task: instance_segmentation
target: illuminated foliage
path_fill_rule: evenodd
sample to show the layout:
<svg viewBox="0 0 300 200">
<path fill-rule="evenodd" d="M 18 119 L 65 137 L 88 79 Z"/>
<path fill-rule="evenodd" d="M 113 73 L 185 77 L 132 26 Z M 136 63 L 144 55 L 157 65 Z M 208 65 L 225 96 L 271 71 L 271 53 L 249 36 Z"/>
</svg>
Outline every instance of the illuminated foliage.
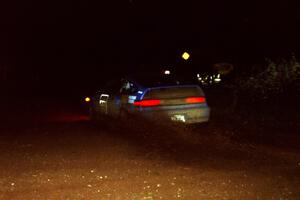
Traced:
<svg viewBox="0 0 300 200">
<path fill-rule="evenodd" d="M 271 98 L 275 95 L 283 94 L 291 89 L 296 90 L 300 90 L 299 80 L 300 82 L 300 64 L 294 56 L 288 61 L 284 60 L 280 62 L 276 63 L 270 60 L 267 60 L 267 65 L 261 70 L 250 76 L 237 79 L 236 85 L 236 89 L 242 92 L 247 92 L 256 99 L 258 98 L 261 99 L 261 98 L 266 99 Z"/>
</svg>

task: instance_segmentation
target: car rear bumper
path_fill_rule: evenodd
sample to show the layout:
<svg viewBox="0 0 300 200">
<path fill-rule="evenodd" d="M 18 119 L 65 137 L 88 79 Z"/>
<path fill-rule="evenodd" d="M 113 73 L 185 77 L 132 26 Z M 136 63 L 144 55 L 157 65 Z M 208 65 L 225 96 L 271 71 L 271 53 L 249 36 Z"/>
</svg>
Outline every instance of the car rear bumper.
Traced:
<svg viewBox="0 0 300 200">
<path fill-rule="evenodd" d="M 210 109 L 207 105 L 205 106 L 200 106 L 196 105 L 198 106 L 168 106 L 156 108 L 149 108 L 141 110 L 141 114 L 146 117 L 153 118 L 162 117 L 172 121 L 176 121 L 183 122 L 188 124 L 206 122 L 209 120 L 210 114 Z"/>
</svg>

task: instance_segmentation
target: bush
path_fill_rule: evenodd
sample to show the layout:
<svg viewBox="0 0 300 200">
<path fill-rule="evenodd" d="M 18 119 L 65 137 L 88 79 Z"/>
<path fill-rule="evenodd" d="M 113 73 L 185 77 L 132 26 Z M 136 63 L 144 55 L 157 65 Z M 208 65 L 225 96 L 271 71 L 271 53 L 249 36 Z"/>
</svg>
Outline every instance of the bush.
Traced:
<svg viewBox="0 0 300 200">
<path fill-rule="evenodd" d="M 264 101 L 268 101 L 280 98 L 286 95 L 293 96 L 299 93 L 300 89 L 300 64 L 294 56 L 289 61 L 283 60 L 280 62 L 276 63 L 270 60 L 267 60 L 267 65 L 261 69 L 255 72 L 250 72 L 250 76 L 243 75 L 236 78 L 232 87 L 236 94 L 236 102 L 242 98 L 250 100 L 255 103 Z"/>
</svg>

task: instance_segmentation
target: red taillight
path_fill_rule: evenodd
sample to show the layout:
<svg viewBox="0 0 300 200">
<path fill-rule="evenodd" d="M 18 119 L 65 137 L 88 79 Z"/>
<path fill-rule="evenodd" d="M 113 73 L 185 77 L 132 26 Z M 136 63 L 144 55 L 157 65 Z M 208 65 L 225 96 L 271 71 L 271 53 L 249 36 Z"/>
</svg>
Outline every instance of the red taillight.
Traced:
<svg viewBox="0 0 300 200">
<path fill-rule="evenodd" d="M 205 103 L 206 101 L 205 97 L 190 97 L 188 98 L 187 98 L 184 100 L 188 103 Z"/>
<path fill-rule="evenodd" d="M 151 106 L 155 106 L 160 105 L 160 100 L 154 99 L 151 99 L 147 100 L 143 100 L 134 102 L 134 105 L 139 106 L 144 106 L 142 107 Z"/>
</svg>

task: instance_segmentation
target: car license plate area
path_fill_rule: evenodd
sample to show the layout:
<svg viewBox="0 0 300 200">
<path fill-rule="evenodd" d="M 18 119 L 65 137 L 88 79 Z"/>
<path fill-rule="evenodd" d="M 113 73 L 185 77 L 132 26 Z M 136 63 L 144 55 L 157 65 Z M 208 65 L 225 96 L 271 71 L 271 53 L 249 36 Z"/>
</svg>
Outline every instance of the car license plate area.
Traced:
<svg viewBox="0 0 300 200">
<path fill-rule="evenodd" d="M 186 120 L 185 115 L 176 114 L 172 116 L 171 115 L 171 120 L 174 121 L 178 121 L 185 122 Z"/>
</svg>

